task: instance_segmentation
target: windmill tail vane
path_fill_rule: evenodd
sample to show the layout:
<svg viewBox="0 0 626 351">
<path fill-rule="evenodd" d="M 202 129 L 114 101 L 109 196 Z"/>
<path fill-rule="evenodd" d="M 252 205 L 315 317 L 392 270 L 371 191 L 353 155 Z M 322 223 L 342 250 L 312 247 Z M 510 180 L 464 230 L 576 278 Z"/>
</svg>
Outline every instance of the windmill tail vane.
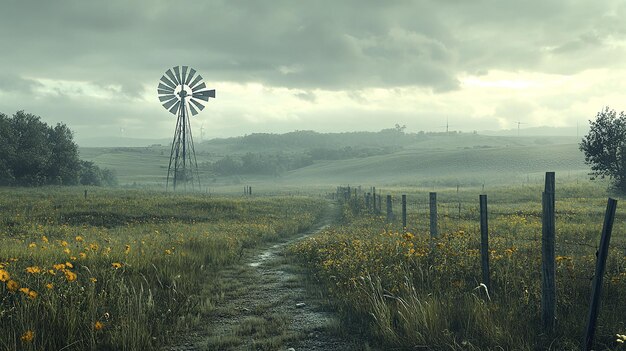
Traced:
<svg viewBox="0 0 626 351">
<path fill-rule="evenodd" d="M 200 181 L 191 128 L 189 111 L 193 117 L 204 109 L 204 102 L 208 102 L 209 98 L 215 98 L 215 90 L 207 88 L 201 75 L 196 75 L 196 70 L 187 66 L 176 66 L 167 70 L 160 80 L 157 89 L 159 100 L 165 109 L 177 116 L 177 121 L 171 149 L 166 185 L 167 190 L 171 181 L 174 191 L 181 182 L 185 189 L 188 183 L 193 188 L 197 185 L 200 190 Z"/>
</svg>

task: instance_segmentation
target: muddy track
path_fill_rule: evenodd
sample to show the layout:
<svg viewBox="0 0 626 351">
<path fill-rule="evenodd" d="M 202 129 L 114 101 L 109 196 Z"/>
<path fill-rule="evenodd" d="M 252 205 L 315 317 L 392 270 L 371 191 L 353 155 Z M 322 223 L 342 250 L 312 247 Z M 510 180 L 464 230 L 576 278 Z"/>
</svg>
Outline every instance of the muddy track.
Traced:
<svg viewBox="0 0 626 351">
<path fill-rule="evenodd" d="M 320 231 L 334 222 L 336 209 L 331 205 L 323 218 L 311 229 L 284 240 L 263 246 L 247 252 L 239 265 L 226 268 L 211 280 L 211 287 L 206 290 L 212 300 L 211 306 L 200 318 L 202 328 L 183 337 L 177 346 L 172 346 L 164 349 L 171 351 L 216 350 L 357 350 L 364 349 L 357 341 L 339 333 L 339 321 L 335 313 L 314 294 L 315 288 L 306 277 L 306 272 L 300 267 L 291 263 L 285 256 L 288 246 Z"/>
</svg>

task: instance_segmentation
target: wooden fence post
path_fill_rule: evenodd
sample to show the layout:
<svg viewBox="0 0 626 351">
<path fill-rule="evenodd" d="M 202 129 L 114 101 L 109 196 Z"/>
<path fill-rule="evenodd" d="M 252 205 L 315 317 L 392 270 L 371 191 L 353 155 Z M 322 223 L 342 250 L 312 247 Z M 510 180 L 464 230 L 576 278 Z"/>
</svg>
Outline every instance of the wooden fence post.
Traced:
<svg viewBox="0 0 626 351">
<path fill-rule="evenodd" d="M 603 279 L 613 224 L 617 206 L 617 200 L 609 198 L 605 215 L 601 237 L 600 246 L 597 255 L 597 259 L 595 273 L 593 281 L 590 307 L 585 334 L 584 347 L 584 351 L 591 350 L 595 332 L 595 328 L 599 310 Z"/>
<path fill-rule="evenodd" d="M 373 211 L 372 211 L 374 214 L 377 213 L 376 196 L 376 189 L 377 188 L 373 187 L 373 191 L 372 206 Z"/>
<path fill-rule="evenodd" d="M 393 220 L 392 201 L 392 197 L 389 193 L 386 198 L 386 208 L 387 220 L 388 222 L 392 222 Z"/>
<path fill-rule="evenodd" d="M 84 190 L 84 198 L 87 199 L 87 190 Z"/>
<path fill-rule="evenodd" d="M 365 206 L 368 211 L 370 210 L 370 198 L 371 194 L 368 192 L 365 196 Z"/>
<path fill-rule="evenodd" d="M 406 230 L 407 224 L 407 198 L 405 194 L 403 194 L 402 197 L 402 226 L 404 230 Z"/>
<path fill-rule="evenodd" d="M 555 172 L 546 172 L 545 181 L 545 190 L 542 196 L 542 298 L 541 302 L 542 310 L 542 322 L 543 328 L 549 335 L 554 331 L 556 318 L 556 282 L 555 277 L 556 273 L 555 250 Z"/>
<path fill-rule="evenodd" d="M 480 219 L 481 241 L 481 256 L 482 278 L 483 283 L 487 288 L 488 291 L 491 291 L 490 281 L 489 264 L 489 255 L 488 232 L 488 222 L 487 199 L 487 195 L 479 195 L 480 209 Z"/>
<path fill-rule="evenodd" d="M 431 237 L 436 237 L 438 236 L 437 227 L 437 193 L 435 192 L 430 192 L 429 196 L 430 208 L 430 233 Z"/>
</svg>

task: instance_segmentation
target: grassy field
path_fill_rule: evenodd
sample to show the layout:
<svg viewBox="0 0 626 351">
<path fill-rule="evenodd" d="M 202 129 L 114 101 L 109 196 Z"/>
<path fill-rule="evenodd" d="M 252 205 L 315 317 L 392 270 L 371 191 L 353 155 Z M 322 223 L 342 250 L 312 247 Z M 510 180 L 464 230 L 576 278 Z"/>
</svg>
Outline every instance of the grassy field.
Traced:
<svg viewBox="0 0 626 351">
<path fill-rule="evenodd" d="M 210 198 L 203 195 L 178 195 L 141 191 L 90 189 L 87 199 L 83 198 L 83 188 L 38 188 L 34 189 L 0 189 L 0 350 L 154 350 L 171 341 L 178 334 L 194 327 L 202 314 L 210 314 L 224 292 L 211 285 L 211 277 L 225 267 L 237 263 L 247 248 L 306 230 L 317 220 L 326 206 L 325 200 L 292 197 L 258 198 Z M 201 288 L 211 290 L 214 295 L 202 294 Z"/>
<path fill-rule="evenodd" d="M 399 194 L 408 195 L 408 227 L 405 232 L 398 220 L 387 224 L 384 217 L 369 213 L 363 206 L 344 205 L 343 223 L 292 247 L 293 257 L 309 269 L 323 288 L 322 293 L 336 303 L 343 316 L 344 328 L 360 335 L 385 349 L 506 350 L 580 350 L 590 298 L 590 280 L 594 273 L 595 255 L 607 200 L 605 184 L 563 184 L 557 181 L 556 207 L 557 211 L 557 330 L 552 336 L 541 329 L 541 189 L 540 185 L 512 186 L 489 189 L 491 288 L 488 293 L 481 287 L 480 244 L 478 196 L 482 188 L 438 189 L 440 237 L 431 240 L 428 230 L 428 192 L 414 188 L 391 189 L 398 219 Z M 616 334 L 626 333 L 626 266 L 625 211 L 618 208 L 605 281 L 595 349 L 621 350 L 623 345 L 616 341 Z"/>
</svg>

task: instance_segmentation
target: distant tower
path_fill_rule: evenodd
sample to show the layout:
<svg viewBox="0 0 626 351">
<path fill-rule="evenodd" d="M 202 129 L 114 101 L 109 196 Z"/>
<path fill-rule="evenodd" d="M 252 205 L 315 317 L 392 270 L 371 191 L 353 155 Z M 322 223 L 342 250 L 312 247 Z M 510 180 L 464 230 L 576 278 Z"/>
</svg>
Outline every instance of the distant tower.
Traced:
<svg viewBox="0 0 626 351">
<path fill-rule="evenodd" d="M 200 75 L 194 76 L 196 72 L 193 68 L 177 66 L 167 70 L 160 80 L 158 87 L 159 99 L 165 109 L 177 116 L 176 127 L 172 144 L 166 184 L 166 190 L 171 180 L 174 191 L 181 182 L 185 187 L 189 183 L 193 189 L 195 183 L 200 190 L 200 182 L 189 117 L 189 110 L 193 116 L 205 108 L 200 100 L 208 102 L 209 98 L 215 98 L 215 89 L 208 90 Z"/>
</svg>

